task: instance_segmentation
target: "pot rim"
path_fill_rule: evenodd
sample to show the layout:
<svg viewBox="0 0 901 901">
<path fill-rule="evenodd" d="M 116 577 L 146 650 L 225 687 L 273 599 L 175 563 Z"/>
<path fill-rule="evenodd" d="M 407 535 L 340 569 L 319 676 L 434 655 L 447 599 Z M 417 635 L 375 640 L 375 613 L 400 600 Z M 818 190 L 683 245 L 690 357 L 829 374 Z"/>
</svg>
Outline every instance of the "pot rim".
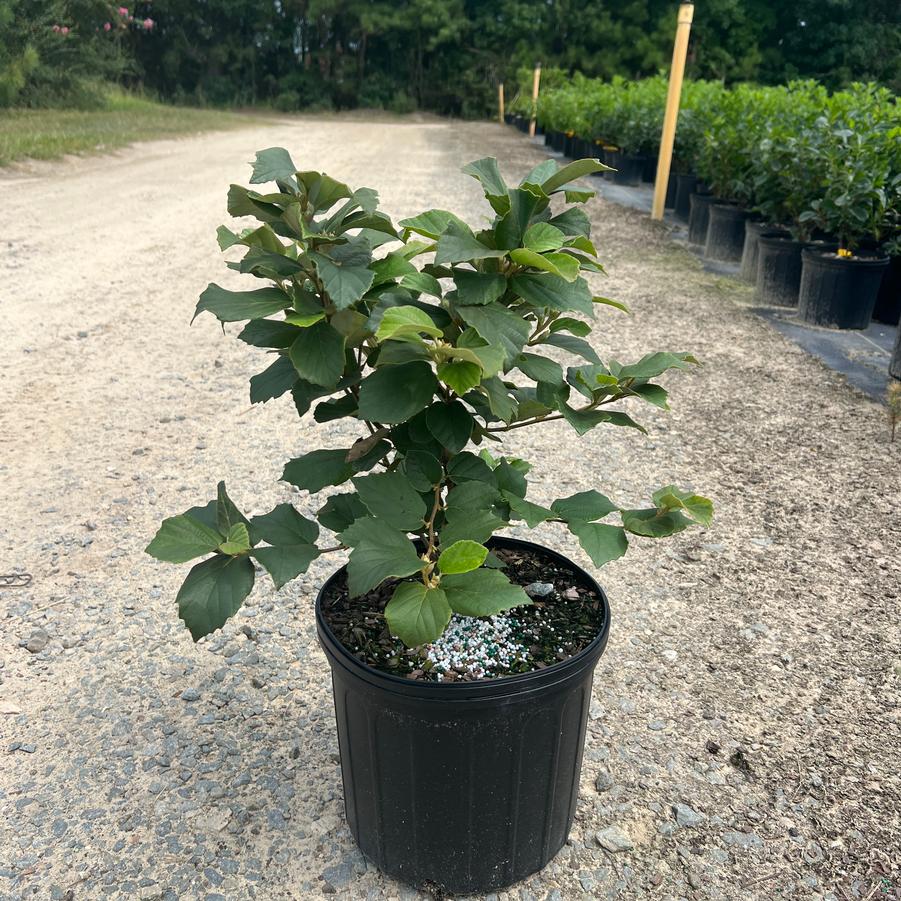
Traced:
<svg viewBox="0 0 901 901">
<path fill-rule="evenodd" d="M 573 568 L 587 580 L 599 596 L 604 616 L 600 630 L 593 640 L 574 656 L 539 670 L 504 677 L 464 682 L 418 682 L 383 672 L 358 659 L 342 644 L 326 621 L 321 606 L 322 598 L 328 584 L 346 569 L 346 564 L 336 570 L 322 583 L 315 600 L 315 617 L 319 641 L 330 660 L 379 689 L 412 697 L 430 697 L 442 700 L 480 700 L 548 688 L 582 672 L 586 666 L 594 666 L 607 644 L 611 618 L 609 602 L 603 589 L 589 573 L 559 552 L 533 542 L 507 536 L 492 536 L 486 543 L 489 548 L 498 547 L 538 550 Z"/>
<path fill-rule="evenodd" d="M 888 265 L 889 259 L 888 255 L 875 255 L 847 257 L 840 257 L 834 251 L 821 248 L 805 247 L 802 252 L 802 257 L 831 267 L 840 268 L 848 266 L 854 267 L 881 268 Z"/>
</svg>

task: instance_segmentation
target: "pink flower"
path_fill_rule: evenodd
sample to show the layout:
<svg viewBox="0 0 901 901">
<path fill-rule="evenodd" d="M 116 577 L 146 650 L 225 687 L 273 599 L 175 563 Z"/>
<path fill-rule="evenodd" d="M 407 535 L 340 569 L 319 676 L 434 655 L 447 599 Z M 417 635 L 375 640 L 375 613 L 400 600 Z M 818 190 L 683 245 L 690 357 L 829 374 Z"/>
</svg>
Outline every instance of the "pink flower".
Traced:
<svg viewBox="0 0 901 901">
<path fill-rule="evenodd" d="M 111 23 L 107 22 L 105 24 L 104 22 L 103 30 L 108 33 L 111 29 Z"/>
<path fill-rule="evenodd" d="M 150 18 L 146 18 L 142 24 L 145 30 L 150 31 L 154 26 L 154 21 Z"/>
<path fill-rule="evenodd" d="M 63 26 L 60 30 L 63 35 L 67 35 L 69 33 L 69 29 L 67 26 Z"/>
<path fill-rule="evenodd" d="M 60 26 L 55 24 L 52 27 L 52 31 L 56 33 L 60 32 Z"/>
<path fill-rule="evenodd" d="M 118 9 L 118 13 L 121 17 L 125 17 L 128 16 L 128 9 L 124 7 L 119 7 Z"/>
</svg>

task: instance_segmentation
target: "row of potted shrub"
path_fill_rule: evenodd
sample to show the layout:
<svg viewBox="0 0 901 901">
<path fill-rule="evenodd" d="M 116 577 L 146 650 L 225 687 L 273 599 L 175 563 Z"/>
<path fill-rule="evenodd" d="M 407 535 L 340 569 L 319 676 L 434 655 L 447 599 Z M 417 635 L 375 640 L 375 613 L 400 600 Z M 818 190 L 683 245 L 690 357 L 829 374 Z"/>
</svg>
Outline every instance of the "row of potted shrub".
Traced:
<svg viewBox="0 0 901 901">
<path fill-rule="evenodd" d="M 884 322 L 897 323 L 901 312 L 901 107 L 891 91 L 868 84 L 832 93 L 811 80 L 778 87 L 739 85 L 729 89 L 715 82 L 689 81 L 684 87 L 667 202 L 677 216 L 689 219 L 689 241 L 704 246 L 707 256 L 717 260 L 742 262 L 742 276 L 757 283 L 761 301 L 799 306 L 802 317 L 817 324 L 843 328 L 865 328 L 872 315 Z M 596 80 L 577 75 L 567 80 L 559 79 L 542 95 L 535 112 L 550 147 L 574 158 L 591 153 L 617 169 L 611 178 L 622 185 L 653 179 L 667 84 L 662 76 L 635 82 Z M 512 118 L 523 113 L 516 101 L 511 109 Z"/>
</svg>

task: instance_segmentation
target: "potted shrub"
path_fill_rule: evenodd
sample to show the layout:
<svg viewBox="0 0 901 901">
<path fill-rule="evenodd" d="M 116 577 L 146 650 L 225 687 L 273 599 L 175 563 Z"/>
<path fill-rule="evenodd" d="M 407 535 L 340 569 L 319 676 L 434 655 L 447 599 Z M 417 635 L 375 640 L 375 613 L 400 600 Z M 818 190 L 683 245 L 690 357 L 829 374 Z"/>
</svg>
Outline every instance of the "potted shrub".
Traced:
<svg viewBox="0 0 901 901">
<path fill-rule="evenodd" d="M 512 523 L 530 528 L 546 523 L 567 529 L 597 567 L 624 555 L 631 537 L 658 538 L 712 520 L 710 500 L 668 484 L 640 507 L 607 498 L 593 487 L 545 506 L 527 498 L 529 465 L 498 442 L 507 433 L 561 419 L 579 436 L 602 424 L 641 429 L 622 404 L 667 406 L 666 391 L 653 380 L 669 369 L 686 369 L 696 362 L 688 353 L 653 352 L 630 364 L 601 360 L 586 339 L 597 307 L 618 304 L 593 295 L 582 273 L 600 271 L 585 212 L 550 200 L 580 203 L 593 194 L 572 186 L 573 179 L 602 170 L 599 161 L 542 162 L 511 188 L 504 183 L 493 158 L 475 161 L 463 170 L 479 180 L 495 216 L 488 227 L 476 231 L 447 210 L 432 209 L 393 225 L 370 189 L 353 190 L 322 173 L 298 170 L 286 151 L 275 147 L 256 154 L 251 183 L 276 183 L 267 193 L 231 185 L 229 213 L 258 220 L 239 232 L 219 228 L 220 246 L 247 249 L 230 267 L 264 280 L 266 287 L 236 292 L 210 284 L 196 307 L 226 323 L 245 322 L 238 339 L 267 353 L 270 364 L 250 381 L 253 403 L 290 394 L 296 413 L 322 423 L 344 419 L 357 437 L 338 447 L 310 450 L 286 463 L 282 479 L 304 493 L 315 520 L 286 502 L 263 514 L 244 515 L 220 482 L 216 499 L 165 520 L 146 551 L 177 565 L 199 558 L 176 596 L 178 611 L 196 641 L 221 627 L 238 611 L 262 567 L 280 589 L 322 555 L 347 551 L 350 558 L 320 588 L 315 607 L 318 634 L 332 670 L 348 823 L 363 852 L 386 872 L 415 885 L 468 893 L 499 889 L 541 868 L 565 843 L 574 813 L 593 669 L 606 644 L 610 618 L 606 596 L 591 576 L 566 558 L 535 544 L 494 535 Z"/>
<path fill-rule="evenodd" d="M 858 86 L 852 91 L 835 95 L 827 114 L 819 122 L 821 140 L 817 143 L 815 159 L 824 181 L 822 193 L 799 218 L 813 224 L 838 240 L 838 249 L 807 248 L 803 251 L 798 313 L 805 321 L 829 327 L 863 329 L 869 324 L 888 258 L 881 250 L 863 250 L 862 245 L 869 239 L 876 248 L 892 192 L 892 149 L 898 141 L 898 130 L 885 112 L 893 106 L 889 92 L 870 86 Z"/>
</svg>

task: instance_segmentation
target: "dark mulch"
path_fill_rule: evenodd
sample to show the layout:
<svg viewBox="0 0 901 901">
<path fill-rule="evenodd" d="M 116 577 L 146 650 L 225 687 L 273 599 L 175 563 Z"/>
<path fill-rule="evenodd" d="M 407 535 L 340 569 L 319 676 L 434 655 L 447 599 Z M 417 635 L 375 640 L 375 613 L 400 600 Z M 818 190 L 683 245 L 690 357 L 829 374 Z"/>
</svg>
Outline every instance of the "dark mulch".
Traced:
<svg viewBox="0 0 901 901">
<path fill-rule="evenodd" d="M 577 654 L 597 636 L 603 625 L 603 606 L 597 593 L 583 573 L 539 551 L 496 549 L 494 553 L 511 581 L 523 587 L 539 582 L 552 583 L 555 592 L 543 598 L 534 598 L 534 604 L 512 609 L 504 614 L 515 623 L 514 633 L 528 649 L 528 656 L 503 671 L 494 671 L 492 678 L 537 670 L 559 662 Z M 346 578 L 343 573 L 335 579 L 322 599 L 322 611 L 325 619 L 342 645 L 360 660 L 381 671 L 406 678 L 439 681 L 437 673 L 425 655 L 428 647 L 409 649 L 390 634 L 383 612 L 399 580 L 387 581 L 371 592 L 354 599 L 348 597 Z M 444 675 L 444 681 L 474 681 L 470 674 L 451 673 Z"/>
</svg>

